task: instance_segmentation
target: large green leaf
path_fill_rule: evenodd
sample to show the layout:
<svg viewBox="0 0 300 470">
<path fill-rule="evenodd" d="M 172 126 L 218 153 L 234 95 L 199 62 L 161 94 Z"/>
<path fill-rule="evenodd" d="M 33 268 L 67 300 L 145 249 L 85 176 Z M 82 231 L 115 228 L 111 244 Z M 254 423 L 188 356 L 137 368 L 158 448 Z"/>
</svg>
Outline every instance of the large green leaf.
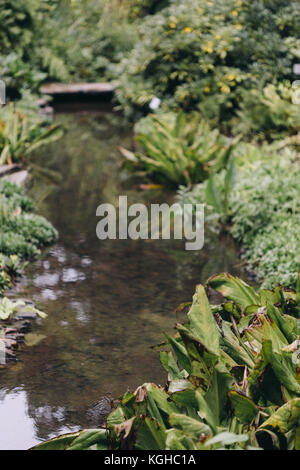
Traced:
<svg viewBox="0 0 300 470">
<path fill-rule="evenodd" d="M 260 300 L 259 296 L 252 287 L 247 284 L 242 280 L 227 273 L 224 273 L 219 275 L 213 276 L 208 280 L 208 284 L 214 289 L 221 294 L 226 298 L 232 300 L 242 307 L 242 308 L 246 308 L 250 305 L 259 305 Z"/>
<path fill-rule="evenodd" d="M 229 397 L 234 414 L 242 423 L 249 424 L 255 419 L 259 411 L 257 407 L 253 401 L 249 398 L 236 391 L 230 391 L 228 395 Z"/>
<path fill-rule="evenodd" d="M 165 430 L 161 428 L 157 420 L 153 418 L 145 417 L 141 422 L 136 432 L 136 439 L 135 448 L 138 450 L 159 450 L 165 448 L 165 443 L 166 435 Z"/>
<path fill-rule="evenodd" d="M 294 428 L 298 428 L 300 424 L 300 398 L 295 398 L 287 403 L 281 407 L 264 422 L 258 429 L 268 429 L 277 433 L 285 434 Z"/>
<path fill-rule="evenodd" d="M 166 450 L 197 450 L 196 444 L 194 443 L 192 439 L 185 434 L 182 430 L 174 429 L 173 428 L 166 431 Z"/>
<path fill-rule="evenodd" d="M 200 341 L 207 350 L 208 351 L 217 356 L 220 354 L 219 339 L 219 334 L 210 305 L 208 301 L 204 287 L 201 285 L 196 286 L 196 292 L 193 298 L 193 303 L 189 312 L 188 317 L 190 321 L 190 327 L 192 332 Z"/>
<path fill-rule="evenodd" d="M 63 435 L 57 438 L 52 439 L 36 446 L 31 450 L 84 450 L 91 449 L 104 450 L 108 449 L 107 433 L 105 429 L 92 429 L 79 432 Z"/>
<path fill-rule="evenodd" d="M 185 347 L 180 341 L 166 334 L 165 335 L 166 337 L 175 354 L 179 363 L 183 368 L 185 370 L 190 374 L 192 370 L 192 367 L 190 359 Z"/>
<path fill-rule="evenodd" d="M 233 385 L 233 377 L 222 363 L 218 363 L 214 369 L 211 383 L 205 395 L 205 399 L 210 408 L 214 410 L 214 413 L 216 417 L 216 421 L 221 425 L 222 420 L 226 418 L 226 407 L 228 399 L 227 395 L 229 391 Z"/>
<path fill-rule="evenodd" d="M 198 407 L 198 414 L 201 418 L 202 419 L 206 421 L 207 425 L 211 428 L 214 433 L 216 433 L 218 422 L 218 418 L 214 412 L 214 409 L 210 407 L 206 401 L 204 396 L 203 395 L 200 391 L 196 391 L 195 393 L 195 397 L 197 401 Z"/>
<path fill-rule="evenodd" d="M 214 209 L 217 213 L 223 215 L 224 211 L 225 210 L 221 193 L 218 188 L 218 187 L 215 183 L 213 175 L 211 173 L 207 181 L 206 186 L 206 191 L 205 195 L 206 199 L 206 203 L 214 208 Z"/>
<path fill-rule="evenodd" d="M 198 441 L 202 435 L 208 436 L 212 434 L 210 427 L 199 420 L 190 417 L 183 414 L 171 414 L 169 420 L 170 425 L 173 427 L 178 428 L 182 430 L 192 438 Z"/>
</svg>

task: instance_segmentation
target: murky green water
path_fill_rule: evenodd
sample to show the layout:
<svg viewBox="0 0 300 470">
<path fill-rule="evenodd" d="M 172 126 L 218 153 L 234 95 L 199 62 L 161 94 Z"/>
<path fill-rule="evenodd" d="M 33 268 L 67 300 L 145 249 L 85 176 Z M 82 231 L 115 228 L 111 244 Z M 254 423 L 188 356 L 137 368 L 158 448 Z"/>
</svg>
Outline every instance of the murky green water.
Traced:
<svg viewBox="0 0 300 470">
<path fill-rule="evenodd" d="M 226 270 L 241 275 L 236 266 L 239 262 L 235 248 L 230 240 L 206 239 L 205 248 L 199 252 L 186 252 L 181 241 L 134 241 L 126 240 L 99 241 L 96 236 L 96 207 L 103 202 L 117 204 L 118 196 L 127 194 L 130 202 L 161 202 L 173 196 L 153 191 L 140 191 L 134 188 L 120 164 L 120 157 L 116 149 L 118 145 L 131 146 L 131 130 L 122 122 L 122 118 L 109 112 L 95 113 L 58 113 L 55 120 L 64 123 L 67 129 L 66 137 L 39 155 L 39 164 L 60 174 L 60 182 L 57 186 L 36 175 L 31 193 L 39 204 L 39 211 L 55 225 L 60 234 L 59 242 L 44 253 L 42 257 L 30 267 L 18 288 L 18 295 L 34 299 L 38 307 L 48 312 L 48 318 L 33 325 L 33 331 L 46 337 L 34 347 L 23 347 L 17 364 L 0 371 L 0 449 L 27 448 L 58 433 L 97 424 L 91 418 L 88 409 L 103 397 L 116 397 L 146 381 L 165 382 L 166 376 L 159 362 L 157 353 L 151 350 L 151 346 L 163 340 L 162 331 L 171 331 L 176 320 L 175 308 L 182 302 L 191 300 L 195 285 L 214 273 Z"/>
</svg>

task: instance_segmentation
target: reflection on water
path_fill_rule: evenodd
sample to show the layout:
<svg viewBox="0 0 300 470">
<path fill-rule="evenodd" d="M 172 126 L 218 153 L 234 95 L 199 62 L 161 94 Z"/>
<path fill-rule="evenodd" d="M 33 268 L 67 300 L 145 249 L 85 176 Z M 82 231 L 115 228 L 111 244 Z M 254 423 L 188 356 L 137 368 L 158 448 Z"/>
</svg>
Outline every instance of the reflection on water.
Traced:
<svg viewBox="0 0 300 470">
<path fill-rule="evenodd" d="M 132 241 L 128 240 L 98 241 L 95 232 L 97 221 L 95 214 L 97 206 L 103 202 L 117 203 L 119 195 L 127 194 L 130 202 L 160 202 L 173 196 L 154 191 L 140 192 L 132 188 L 125 173 L 120 166 L 120 158 L 116 149 L 117 145 L 130 146 L 131 133 L 118 115 L 100 113 L 60 114 L 55 118 L 67 126 L 66 137 L 39 155 L 38 163 L 47 169 L 58 171 L 61 176 L 59 185 L 53 185 L 44 178 L 36 176 L 31 194 L 39 203 L 39 211 L 55 224 L 60 234 L 59 242 L 44 253 L 42 257 L 29 268 L 17 291 L 18 295 L 32 298 L 40 308 L 48 312 L 48 318 L 34 324 L 34 332 L 46 336 L 39 344 L 31 347 L 23 347 L 18 364 L 0 372 L 0 449 L 25 448 L 58 433 L 98 424 L 103 419 L 101 413 L 96 418 L 90 410 L 92 404 L 106 397 L 115 397 L 145 381 L 165 382 L 166 378 L 157 356 L 149 347 L 162 339 L 161 331 L 171 331 L 176 319 L 174 310 L 179 303 L 191 300 L 195 285 L 216 272 L 226 270 L 240 274 L 234 266 L 239 262 L 231 240 L 208 239 L 202 252 L 186 252 L 182 241 Z"/>
</svg>

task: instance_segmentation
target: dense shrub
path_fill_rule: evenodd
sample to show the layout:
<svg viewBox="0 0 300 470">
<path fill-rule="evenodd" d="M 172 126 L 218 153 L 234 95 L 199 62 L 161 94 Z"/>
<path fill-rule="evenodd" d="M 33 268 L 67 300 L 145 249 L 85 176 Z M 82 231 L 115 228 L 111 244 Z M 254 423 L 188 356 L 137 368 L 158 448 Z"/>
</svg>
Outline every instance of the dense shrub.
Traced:
<svg viewBox="0 0 300 470">
<path fill-rule="evenodd" d="M 150 101 L 155 95 L 163 100 L 163 105 L 189 110 L 199 108 L 207 118 L 221 122 L 231 118 L 243 99 L 243 90 L 261 89 L 268 83 L 292 78 L 292 63 L 298 59 L 299 43 L 298 34 L 300 23 L 300 6 L 298 2 L 255 0 L 227 0 L 223 2 L 198 0 L 171 0 L 170 6 L 153 15 L 149 15 L 142 21 L 139 29 L 140 39 L 128 57 L 124 58 L 117 70 L 118 99 L 129 114 L 138 109 L 145 112 Z"/>
<path fill-rule="evenodd" d="M 38 0 L 18 0 L 18 2 L 7 0 L 0 0 L 0 21 L 1 25 L 0 38 L 0 75 L 6 84 L 8 96 L 17 97 L 21 95 L 21 89 L 25 88 L 29 88 L 33 91 L 37 90 L 39 85 L 46 75 L 41 72 L 35 63 L 36 39 L 36 34 L 39 29 L 37 25 L 37 21 L 42 2 Z"/>
</svg>

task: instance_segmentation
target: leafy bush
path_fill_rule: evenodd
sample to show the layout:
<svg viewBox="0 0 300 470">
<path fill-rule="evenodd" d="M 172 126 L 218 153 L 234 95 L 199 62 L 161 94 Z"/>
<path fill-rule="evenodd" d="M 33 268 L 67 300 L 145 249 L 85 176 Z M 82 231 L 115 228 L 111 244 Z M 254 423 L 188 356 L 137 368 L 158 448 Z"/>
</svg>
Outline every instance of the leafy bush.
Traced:
<svg viewBox="0 0 300 470">
<path fill-rule="evenodd" d="M 209 279 L 207 284 L 225 297 L 221 305 L 210 305 L 204 287 L 199 285 L 194 296 L 186 324 L 176 324 L 176 337 L 166 336 L 169 350 L 160 352 L 160 359 L 168 374 L 168 385 L 164 388 L 149 383 L 141 386 L 134 393 L 128 392 L 122 397 L 118 406 L 107 418 L 106 429 L 90 430 L 69 434 L 38 445 L 35 449 L 115 449 L 154 450 L 159 449 L 178 450 L 241 449 L 259 448 L 266 449 L 300 449 L 299 439 L 300 413 L 300 385 L 295 356 L 299 350 L 300 314 L 300 276 L 297 292 L 277 288 L 273 291 L 262 290 L 258 292 L 239 279 L 225 273 Z"/>
<path fill-rule="evenodd" d="M 37 67 L 33 67 L 32 63 L 24 62 L 14 51 L 5 56 L 0 56 L 0 77 L 5 82 L 6 88 L 6 94 L 11 98 L 20 98 L 24 89 L 29 89 L 33 92 L 37 92 L 41 83 L 47 76 L 47 74 L 40 71 Z"/>
<path fill-rule="evenodd" d="M 283 0 L 227 0 L 222 2 L 198 0 L 171 0 L 170 5 L 154 15 L 145 17 L 139 28 L 140 39 L 129 55 L 124 58 L 116 70 L 116 81 L 118 89 L 118 98 L 129 116 L 139 111 L 145 112 L 154 95 L 163 100 L 162 107 L 173 107 L 187 110 L 200 109 L 204 117 L 228 128 L 228 121 L 234 115 L 245 95 L 243 90 L 261 90 L 267 83 L 280 82 L 286 79 L 292 80 L 292 63 L 298 60 L 299 52 L 298 32 L 300 24 L 300 6 L 298 2 L 287 2 Z"/>
<path fill-rule="evenodd" d="M 137 140 L 144 153 L 139 152 L 133 153 L 121 148 L 122 153 L 128 160 L 130 168 L 144 172 L 154 179 L 163 183 L 168 182 L 174 185 L 184 184 L 189 185 L 203 180 L 212 172 L 217 172 L 225 166 L 235 146 L 234 142 L 219 133 L 217 129 L 211 130 L 205 122 L 200 120 L 199 115 L 187 117 L 182 113 L 176 114 L 169 113 L 158 116 L 151 115 L 141 120 L 136 126 Z"/>
</svg>

